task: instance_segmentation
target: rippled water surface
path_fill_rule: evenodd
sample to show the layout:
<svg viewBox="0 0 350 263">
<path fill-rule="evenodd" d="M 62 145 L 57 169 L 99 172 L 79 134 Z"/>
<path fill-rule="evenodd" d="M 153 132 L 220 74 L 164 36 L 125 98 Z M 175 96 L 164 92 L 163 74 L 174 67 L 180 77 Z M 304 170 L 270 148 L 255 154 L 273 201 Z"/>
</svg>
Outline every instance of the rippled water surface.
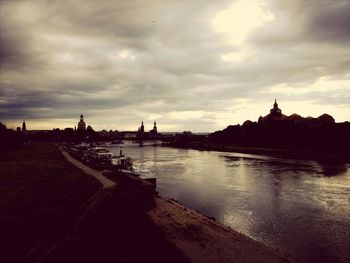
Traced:
<svg viewBox="0 0 350 263">
<path fill-rule="evenodd" d="M 278 247 L 284 251 L 296 257 L 303 262 L 350 262 L 350 165 L 346 163 L 323 163 L 311 161 L 277 158 L 259 155 L 202 151 L 150 146 L 141 147 L 131 146 L 123 146 L 125 154 L 132 157 L 135 161 L 134 167 L 142 171 L 144 177 L 153 176 L 157 177 L 157 188 L 161 195 L 173 198 L 187 206 L 206 215 L 214 217 L 219 221 L 255 239 L 273 247 Z M 119 147 L 110 147 L 112 152 L 119 155 Z"/>
</svg>

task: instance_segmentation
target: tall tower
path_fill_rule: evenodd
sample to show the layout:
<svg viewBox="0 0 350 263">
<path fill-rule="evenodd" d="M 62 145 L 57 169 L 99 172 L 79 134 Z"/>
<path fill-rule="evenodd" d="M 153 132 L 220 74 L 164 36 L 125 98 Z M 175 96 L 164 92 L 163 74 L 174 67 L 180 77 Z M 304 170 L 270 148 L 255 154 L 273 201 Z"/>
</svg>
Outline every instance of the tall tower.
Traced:
<svg viewBox="0 0 350 263">
<path fill-rule="evenodd" d="M 22 132 L 25 132 L 26 130 L 26 125 L 25 121 L 23 121 L 22 126 Z"/>
<path fill-rule="evenodd" d="M 79 121 L 77 130 L 79 131 L 86 130 L 86 123 L 85 125 L 83 114 L 81 114 L 80 117 L 80 121 Z"/>
<path fill-rule="evenodd" d="M 143 121 L 142 119 L 140 130 L 142 132 L 144 132 L 144 126 Z"/>
<path fill-rule="evenodd" d="M 156 132 L 157 132 L 156 120 L 155 122 L 154 120 L 154 124 L 153 131 Z"/>
<path fill-rule="evenodd" d="M 273 107 L 274 108 L 278 108 L 278 106 L 276 98 L 275 97 L 275 101 Z"/>
<path fill-rule="evenodd" d="M 273 105 L 273 108 L 270 110 L 270 114 L 274 116 L 282 116 L 282 112 L 281 109 L 278 108 L 277 100 L 275 98 L 275 101 Z"/>
</svg>

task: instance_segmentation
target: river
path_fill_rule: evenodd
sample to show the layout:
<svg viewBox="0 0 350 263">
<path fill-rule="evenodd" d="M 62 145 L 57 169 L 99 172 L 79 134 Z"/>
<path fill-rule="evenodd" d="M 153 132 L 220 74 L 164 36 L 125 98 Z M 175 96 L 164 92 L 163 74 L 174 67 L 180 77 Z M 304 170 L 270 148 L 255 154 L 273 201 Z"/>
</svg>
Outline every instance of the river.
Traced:
<svg viewBox="0 0 350 263">
<path fill-rule="evenodd" d="M 218 221 L 250 237 L 271 247 L 277 248 L 303 262 L 350 262 L 350 163 L 322 163 L 314 161 L 272 157 L 260 155 L 197 150 L 147 146 L 141 147 L 134 145 L 123 145 L 124 154 L 133 158 L 135 168 L 141 171 L 144 177 L 157 177 L 157 190 L 163 196 L 173 198 L 190 208 L 208 216 L 213 217 Z M 114 154 L 119 154 L 119 147 L 109 147 Z"/>
</svg>

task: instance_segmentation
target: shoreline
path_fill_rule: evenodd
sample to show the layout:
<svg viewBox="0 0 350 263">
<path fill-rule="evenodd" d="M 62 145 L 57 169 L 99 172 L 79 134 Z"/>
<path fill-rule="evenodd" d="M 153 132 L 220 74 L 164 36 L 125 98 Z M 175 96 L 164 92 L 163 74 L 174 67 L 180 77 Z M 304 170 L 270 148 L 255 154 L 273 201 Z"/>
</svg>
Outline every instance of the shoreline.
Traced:
<svg viewBox="0 0 350 263">
<path fill-rule="evenodd" d="M 263 148 L 255 147 L 239 146 L 219 144 L 211 144 L 205 143 L 203 144 L 195 143 L 185 145 L 181 144 L 171 143 L 166 143 L 161 146 L 183 149 L 190 149 L 202 151 L 213 151 L 224 152 L 241 153 L 248 154 L 265 155 L 275 157 L 289 158 L 293 158 L 302 160 L 309 159 L 307 160 L 324 161 L 331 161 L 338 162 L 336 161 L 346 162 L 350 163 L 350 156 L 345 153 L 330 153 L 311 151 L 302 150 L 294 149 L 272 148 Z"/>
<path fill-rule="evenodd" d="M 123 191 L 132 191 L 132 186 L 129 190 L 130 185 L 138 184 L 138 191 L 142 192 L 142 188 L 146 189 L 147 195 L 146 199 L 152 198 L 148 201 L 155 204 L 145 212 L 150 217 L 152 221 L 163 233 L 167 242 L 174 246 L 192 262 L 249 262 L 288 262 L 297 262 L 289 256 L 287 252 L 283 252 L 278 248 L 269 247 L 207 216 L 195 211 L 172 199 L 160 196 L 156 191 L 156 187 L 142 178 L 120 172 L 114 172 L 106 170 L 102 174 L 107 178 L 115 182 L 116 186 L 123 187 Z M 150 188 L 153 193 L 151 198 L 149 195 Z M 240 260 L 236 261 L 240 256 Z"/>
<path fill-rule="evenodd" d="M 163 231 L 169 240 L 173 243 L 193 262 L 293 262 L 299 262 L 286 252 L 277 247 L 273 248 L 255 240 L 250 237 L 223 224 L 207 216 L 188 208 L 180 203 L 176 201 L 158 195 L 156 198 L 157 207 L 148 212 L 156 223 Z M 193 237 L 188 237 L 187 230 Z"/>
</svg>

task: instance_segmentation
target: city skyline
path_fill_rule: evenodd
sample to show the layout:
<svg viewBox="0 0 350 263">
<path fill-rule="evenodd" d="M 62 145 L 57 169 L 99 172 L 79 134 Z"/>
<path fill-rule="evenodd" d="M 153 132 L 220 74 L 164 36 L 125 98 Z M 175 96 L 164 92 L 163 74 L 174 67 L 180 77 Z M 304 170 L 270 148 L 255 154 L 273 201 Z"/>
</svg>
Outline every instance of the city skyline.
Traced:
<svg viewBox="0 0 350 263">
<path fill-rule="evenodd" d="M 241 124 L 246 120 L 256 121 L 260 115 L 267 114 L 276 97 L 285 114 L 317 117 L 325 113 L 332 115 L 337 122 L 350 121 L 350 36 L 349 25 L 350 1 L 291 1 L 287 3 L 271 0 L 254 0 L 222 1 L 215 3 L 209 1 L 171 2 L 153 1 L 122 1 L 88 2 L 76 1 L 1 1 L 0 6 L 1 67 L 0 72 L 0 120 L 10 128 L 16 128 L 25 120 L 29 129 L 45 129 L 74 127 L 81 112 L 86 118 L 86 122 L 96 130 L 135 130 L 142 119 L 151 129 L 154 119 L 159 123 L 161 131 L 176 131 L 211 132 L 222 129 L 231 124 Z"/>
</svg>

